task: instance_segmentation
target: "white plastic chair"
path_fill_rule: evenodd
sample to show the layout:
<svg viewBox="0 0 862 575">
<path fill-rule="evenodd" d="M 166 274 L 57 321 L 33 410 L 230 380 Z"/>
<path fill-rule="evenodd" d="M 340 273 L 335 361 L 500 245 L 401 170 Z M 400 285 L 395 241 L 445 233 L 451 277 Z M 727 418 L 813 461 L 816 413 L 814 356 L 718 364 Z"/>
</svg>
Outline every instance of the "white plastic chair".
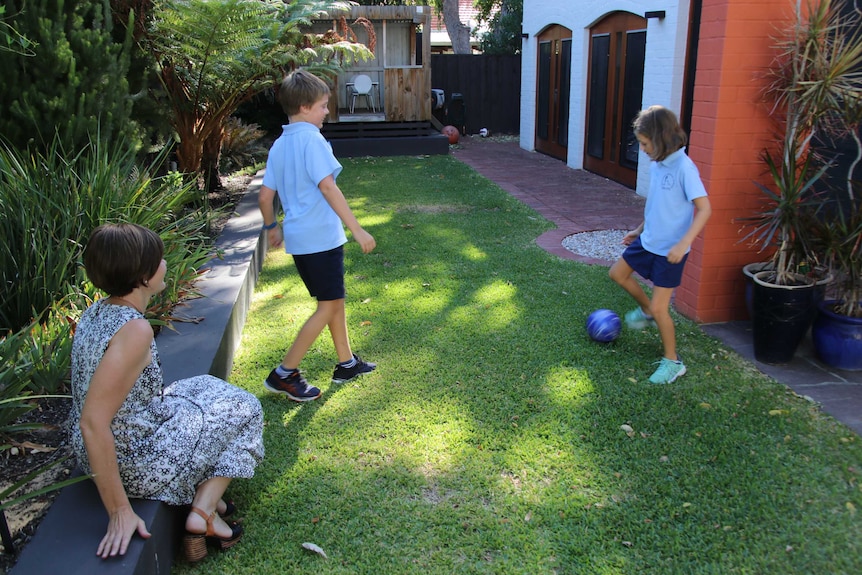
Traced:
<svg viewBox="0 0 862 575">
<path fill-rule="evenodd" d="M 373 94 L 372 95 L 373 84 L 371 78 L 366 75 L 362 74 L 356 76 L 353 80 L 353 82 L 350 105 L 350 114 L 354 113 L 355 103 L 358 96 L 364 96 L 367 108 L 369 104 L 373 112 L 376 112 L 376 107 Z"/>
</svg>

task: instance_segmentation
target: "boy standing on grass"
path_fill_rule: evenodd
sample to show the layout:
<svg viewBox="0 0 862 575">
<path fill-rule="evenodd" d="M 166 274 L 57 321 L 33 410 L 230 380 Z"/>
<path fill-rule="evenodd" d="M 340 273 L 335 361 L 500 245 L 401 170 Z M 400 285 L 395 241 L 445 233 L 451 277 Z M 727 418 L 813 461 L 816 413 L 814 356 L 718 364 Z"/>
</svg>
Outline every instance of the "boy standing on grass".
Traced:
<svg viewBox="0 0 862 575">
<path fill-rule="evenodd" d="M 270 150 L 259 198 L 259 204 L 270 246 L 277 247 L 283 244 L 286 252 L 292 255 L 299 274 L 312 297 L 317 299 L 317 308 L 302 327 L 280 364 L 267 377 L 264 384 L 269 391 L 286 395 L 293 401 L 310 401 L 320 397 L 320 389 L 308 384 L 299 369 L 300 362 L 325 327 L 329 328 L 338 358 L 331 382 L 342 383 L 375 369 L 376 364 L 364 361 L 351 350 L 346 323 L 343 246 L 347 241 L 343 225 L 347 226 L 365 254 L 370 252 L 377 246 L 374 238 L 360 226 L 335 181 L 342 168 L 320 131 L 327 115 L 330 90 L 326 83 L 309 72 L 298 70 L 285 77 L 279 92 L 279 100 L 290 121 Z M 284 221 L 279 227 L 273 205 L 277 193 L 284 213 Z"/>
<path fill-rule="evenodd" d="M 711 214 L 711 206 L 697 168 L 684 151 L 687 138 L 673 112 L 661 106 L 652 106 L 640 112 L 634 121 L 634 132 L 642 150 L 652 161 L 650 168 L 650 183 L 646 196 L 644 223 L 624 236 L 622 243 L 628 246 L 618 261 L 610 268 L 609 275 L 635 299 L 639 307 L 625 314 L 626 325 L 633 329 L 641 329 L 650 325 L 657 325 L 662 342 L 664 354 L 649 381 L 654 384 L 669 384 L 686 373 L 686 368 L 676 352 L 675 329 L 669 310 L 673 289 L 680 285 L 683 270 L 691 244 L 703 228 Z M 642 287 L 632 275 L 635 271 L 654 285 L 652 299 L 648 298 Z"/>
</svg>

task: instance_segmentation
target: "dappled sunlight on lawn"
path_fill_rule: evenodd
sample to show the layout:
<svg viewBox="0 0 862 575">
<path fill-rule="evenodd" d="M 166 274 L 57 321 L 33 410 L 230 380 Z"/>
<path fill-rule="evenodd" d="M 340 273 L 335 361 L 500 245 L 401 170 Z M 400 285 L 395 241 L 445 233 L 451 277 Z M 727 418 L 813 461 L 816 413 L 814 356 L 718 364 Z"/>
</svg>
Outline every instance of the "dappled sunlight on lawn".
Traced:
<svg viewBox="0 0 862 575">
<path fill-rule="evenodd" d="M 448 322 L 454 328 L 459 325 L 471 325 L 476 332 L 492 333 L 497 330 L 504 329 L 521 315 L 515 300 L 517 289 L 510 284 L 501 280 L 493 280 L 482 286 L 476 288 L 470 301 L 463 305 L 452 308 Z"/>
<path fill-rule="evenodd" d="M 476 262 L 488 259 L 488 254 L 476 246 L 471 244 L 466 244 L 463 248 L 461 252 L 464 258 L 472 262 Z"/>
<path fill-rule="evenodd" d="M 704 571 L 797 572 L 800 565 L 826 565 L 820 552 L 797 533 L 819 531 L 854 552 L 860 531 L 846 503 L 861 506 L 853 474 L 859 445 L 842 443 L 826 421 L 807 416 L 809 406 L 733 360 L 690 322 L 677 317 L 678 345 L 692 371 L 676 386 L 649 386 L 644 383 L 662 346 L 655 330 L 626 330 L 609 345 L 590 341 L 583 326 L 590 311 L 600 308 L 626 310 L 631 298 L 609 280 L 606 269 L 554 258 L 534 245 L 547 223 L 448 159 L 352 160 L 366 198 L 356 198 L 363 226 L 373 226 L 379 249 L 366 256 L 353 243 L 346 246 L 347 319 L 353 350 L 379 367 L 353 382 L 330 383 L 336 353 L 325 330 L 301 363 L 306 378 L 324 392 L 318 400 L 302 405 L 265 393 L 260 382 L 283 354 L 315 306 L 286 254 L 268 255 L 234 364 L 234 375 L 260 397 L 266 413 L 266 457 L 258 475 L 236 491 L 247 508 L 247 540 L 213 564 L 223 573 L 243 564 L 243 573 L 309 572 L 328 573 L 671 573 L 702 565 Z M 327 551 L 328 563 L 300 549 L 301 541 L 312 541 Z M 796 517 L 791 523 L 774 522 L 777 516 Z"/>
<path fill-rule="evenodd" d="M 545 376 L 545 383 L 544 390 L 550 401 L 556 404 L 559 408 L 573 410 L 581 408 L 588 400 L 590 396 L 597 393 L 595 386 L 586 369 L 575 367 L 556 366 L 549 369 Z"/>
<path fill-rule="evenodd" d="M 380 228 L 391 223 L 392 217 L 390 213 L 377 212 L 372 214 L 366 214 L 362 215 L 362 225 L 367 231 L 372 232 L 377 228 Z"/>
</svg>

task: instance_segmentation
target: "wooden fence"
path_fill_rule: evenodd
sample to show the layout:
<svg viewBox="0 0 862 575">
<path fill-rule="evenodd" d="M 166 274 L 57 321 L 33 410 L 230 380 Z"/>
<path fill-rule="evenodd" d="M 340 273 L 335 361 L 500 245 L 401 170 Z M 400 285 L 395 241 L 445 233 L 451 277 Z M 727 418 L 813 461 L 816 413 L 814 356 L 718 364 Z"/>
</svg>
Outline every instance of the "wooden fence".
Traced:
<svg viewBox="0 0 862 575">
<path fill-rule="evenodd" d="M 518 134 L 520 129 L 520 99 L 521 55 L 473 55 L 431 54 L 431 88 L 444 90 L 447 108 L 453 93 L 462 93 L 464 106 L 464 122 L 468 134 L 477 134 L 482 127 L 486 128 L 493 134 Z M 432 110 L 433 114 L 445 124 L 445 113 L 440 110 Z"/>
</svg>

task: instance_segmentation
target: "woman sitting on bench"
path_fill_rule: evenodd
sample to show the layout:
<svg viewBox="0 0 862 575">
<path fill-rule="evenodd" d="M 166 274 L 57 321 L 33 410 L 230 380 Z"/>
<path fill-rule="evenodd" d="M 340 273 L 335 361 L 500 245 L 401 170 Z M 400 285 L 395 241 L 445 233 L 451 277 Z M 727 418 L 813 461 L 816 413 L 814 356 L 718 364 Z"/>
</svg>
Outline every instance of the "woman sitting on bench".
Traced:
<svg viewBox="0 0 862 575">
<path fill-rule="evenodd" d="M 93 230 L 84 253 L 84 266 L 91 282 L 110 296 L 97 301 L 84 312 L 77 326 L 72 348 L 72 445 L 82 470 L 92 475 L 109 518 L 107 532 L 96 551 L 103 558 L 124 554 L 134 533 L 148 539 L 148 528 L 130 505 L 129 498 L 154 499 L 173 505 L 192 505 L 185 524 L 184 548 L 187 560 L 197 561 L 207 556 L 207 541 L 227 550 L 241 538 L 242 526 L 222 520 L 236 508 L 221 498 L 233 477 L 250 478 L 263 455 L 261 405 L 255 396 L 211 375 L 192 377 L 164 386 L 153 330 L 144 315 L 150 298 L 164 289 L 166 268 L 161 238 L 151 230 L 132 224 L 105 224 Z"/>
</svg>

